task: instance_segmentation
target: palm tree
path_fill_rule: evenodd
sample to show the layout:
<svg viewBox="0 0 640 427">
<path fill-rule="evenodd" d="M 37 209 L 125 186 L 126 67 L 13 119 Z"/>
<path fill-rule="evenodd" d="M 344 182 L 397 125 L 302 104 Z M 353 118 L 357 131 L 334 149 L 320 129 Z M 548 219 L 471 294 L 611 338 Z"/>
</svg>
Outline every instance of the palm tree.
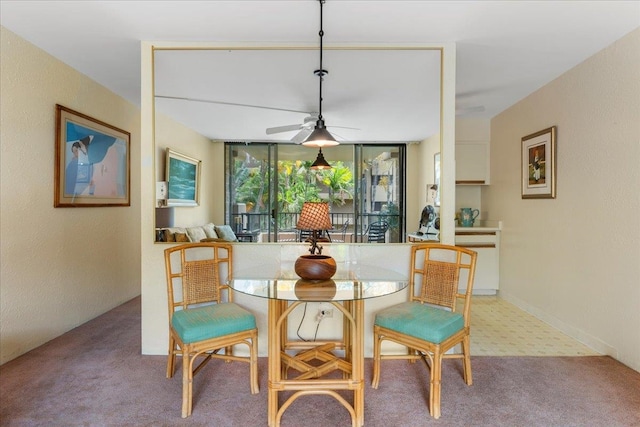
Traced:
<svg viewBox="0 0 640 427">
<path fill-rule="evenodd" d="M 353 174 L 350 168 L 344 165 L 342 161 L 338 161 L 333 164 L 331 169 L 319 171 L 318 174 L 319 179 L 329 190 L 329 200 L 331 204 L 344 205 L 346 200 L 353 198 L 353 191 L 354 187 Z"/>
</svg>

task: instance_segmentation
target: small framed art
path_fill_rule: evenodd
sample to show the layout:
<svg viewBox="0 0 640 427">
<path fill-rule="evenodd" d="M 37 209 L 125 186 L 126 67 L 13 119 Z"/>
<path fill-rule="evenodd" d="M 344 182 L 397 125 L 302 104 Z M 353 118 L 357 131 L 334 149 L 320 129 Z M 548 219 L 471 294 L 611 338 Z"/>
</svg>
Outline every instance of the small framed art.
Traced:
<svg viewBox="0 0 640 427">
<path fill-rule="evenodd" d="M 199 200 L 200 175 L 201 165 L 201 161 L 167 148 L 166 155 L 166 179 L 168 182 L 168 195 L 167 206 L 199 206 Z"/>
<path fill-rule="evenodd" d="M 522 199 L 533 198 L 556 198 L 556 127 L 554 126 L 521 138 L 521 172 L 522 194 Z"/>
</svg>

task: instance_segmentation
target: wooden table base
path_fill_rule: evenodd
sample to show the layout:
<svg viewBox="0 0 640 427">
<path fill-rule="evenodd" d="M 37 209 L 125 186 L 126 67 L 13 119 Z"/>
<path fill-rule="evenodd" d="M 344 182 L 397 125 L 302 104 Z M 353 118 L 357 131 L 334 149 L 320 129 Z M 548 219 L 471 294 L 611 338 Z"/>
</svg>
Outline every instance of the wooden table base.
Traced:
<svg viewBox="0 0 640 427">
<path fill-rule="evenodd" d="M 281 418 L 285 410 L 299 397 L 315 394 L 322 394 L 332 396 L 348 410 L 351 416 L 353 427 L 362 427 L 364 423 L 364 340 L 363 334 L 364 320 L 363 300 L 346 301 L 341 304 L 337 302 L 330 302 L 344 315 L 343 341 L 300 342 L 296 341 L 289 341 L 287 331 L 287 317 L 301 302 L 292 302 L 270 299 L 268 311 L 268 328 L 269 332 L 268 355 L 268 426 L 279 427 Z M 296 390 L 280 407 L 278 400 L 278 393 L 287 390 Z M 351 403 L 338 394 L 336 390 L 353 390 L 353 402 Z M 326 374 L 340 370 L 343 378 L 326 378 Z M 288 378 L 292 369 L 300 373 L 294 378 Z M 340 357 L 335 354 L 338 349 L 344 350 L 344 357 Z"/>
</svg>

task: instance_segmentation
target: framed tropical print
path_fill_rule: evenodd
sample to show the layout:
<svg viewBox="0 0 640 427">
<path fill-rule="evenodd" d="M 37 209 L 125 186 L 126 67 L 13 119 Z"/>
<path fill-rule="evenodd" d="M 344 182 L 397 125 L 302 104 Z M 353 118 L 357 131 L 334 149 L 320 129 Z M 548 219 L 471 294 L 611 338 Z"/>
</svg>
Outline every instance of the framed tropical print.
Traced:
<svg viewBox="0 0 640 427">
<path fill-rule="evenodd" d="M 166 155 L 166 179 L 168 182 L 168 197 L 167 206 L 199 206 L 199 200 L 200 176 L 201 165 L 201 161 L 167 148 Z"/>
</svg>

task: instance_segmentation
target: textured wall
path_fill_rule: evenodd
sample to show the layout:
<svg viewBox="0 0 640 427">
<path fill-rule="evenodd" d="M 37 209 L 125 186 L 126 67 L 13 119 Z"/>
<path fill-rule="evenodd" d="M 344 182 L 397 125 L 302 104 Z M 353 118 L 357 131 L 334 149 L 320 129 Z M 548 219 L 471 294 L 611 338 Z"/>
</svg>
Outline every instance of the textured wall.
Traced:
<svg viewBox="0 0 640 427">
<path fill-rule="evenodd" d="M 1 136 L 0 251 L 0 364 L 10 360 L 140 294 L 140 173 L 140 112 L 136 107 L 2 27 L 1 32 L 0 88 L 1 92 L 0 125 Z M 55 107 L 57 103 L 131 132 L 131 206 L 102 208 L 53 208 L 54 182 Z"/>
<path fill-rule="evenodd" d="M 483 206 L 489 210 L 491 219 L 503 220 L 500 269 L 500 295 L 600 351 L 610 354 L 640 372 L 640 143 L 640 28 L 629 34 L 494 118 L 491 124 L 491 185 L 483 192 Z M 557 199 L 523 200 L 520 193 L 520 141 L 522 137 L 553 125 L 557 126 Z"/>
<path fill-rule="evenodd" d="M 183 227 L 201 225 L 210 222 L 221 225 L 224 221 L 224 142 L 214 142 L 190 129 L 158 113 L 155 120 L 156 150 L 156 174 L 157 180 L 166 180 L 165 171 L 166 147 L 195 159 L 201 160 L 200 203 L 198 207 L 174 207 L 174 225 Z M 144 235 L 152 239 L 155 234 L 151 232 Z"/>
</svg>

